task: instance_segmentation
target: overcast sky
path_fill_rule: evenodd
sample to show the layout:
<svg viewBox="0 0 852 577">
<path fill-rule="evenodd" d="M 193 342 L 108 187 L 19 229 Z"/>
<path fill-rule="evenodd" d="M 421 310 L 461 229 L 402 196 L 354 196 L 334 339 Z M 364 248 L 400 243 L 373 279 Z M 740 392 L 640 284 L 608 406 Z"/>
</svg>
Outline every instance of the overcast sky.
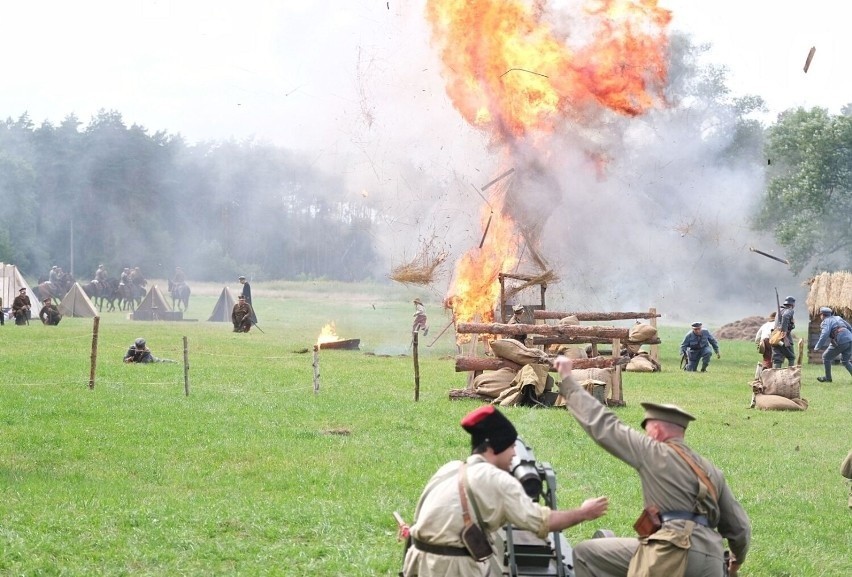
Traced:
<svg viewBox="0 0 852 577">
<path fill-rule="evenodd" d="M 72 111 L 85 123 L 101 108 L 118 110 L 128 122 L 184 135 L 189 141 L 253 137 L 285 146 L 332 152 L 368 139 L 373 115 L 391 106 L 399 109 L 408 123 L 414 116 L 430 119 L 430 111 L 447 106 L 423 15 L 424 0 L 245 0 L 237 3 L 230 0 L 38 0 L 5 3 L 0 37 L 0 112 L 3 118 L 28 111 L 34 121 L 59 121 Z M 824 106 L 835 112 L 852 99 L 852 75 L 848 74 L 852 45 L 852 3 L 822 0 L 803 3 L 736 0 L 660 0 L 674 15 L 672 28 L 692 33 L 696 41 L 713 43 L 710 59 L 730 68 L 730 85 L 736 92 L 762 95 L 771 109 L 770 120 L 780 111 L 792 106 Z M 801 71 L 811 45 L 818 49 L 808 74 Z M 577 0 L 552 0 L 551 5 L 577 4 Z"/>
</svg>

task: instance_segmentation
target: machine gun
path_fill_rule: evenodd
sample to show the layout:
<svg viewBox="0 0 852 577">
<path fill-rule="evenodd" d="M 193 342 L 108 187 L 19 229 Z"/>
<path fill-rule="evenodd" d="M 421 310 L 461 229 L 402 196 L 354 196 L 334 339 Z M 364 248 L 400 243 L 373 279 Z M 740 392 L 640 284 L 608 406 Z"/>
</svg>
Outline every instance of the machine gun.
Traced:
<svg viewBox="0 0 852 577">
<path fill-rule="evenodd" d="M 546 539 L 541 539 L 536 535 L 528 531 L 516 528 L 509 524 L 503 527 L 504 548 L 503 574 L 511 577 L 536 576 L 574 577 L 572 549 L 562 534 L 557 531 L 551 532 Z M 510 472 L 522 485 L 527 495 L 535 502 L 543 501 L 544 505 L 556 511 L 556 476 L 551 464 L 537 461 L 530 447 L 519 436 L 515 443 L 515 456 L 512 462 Z"/>
</svg>

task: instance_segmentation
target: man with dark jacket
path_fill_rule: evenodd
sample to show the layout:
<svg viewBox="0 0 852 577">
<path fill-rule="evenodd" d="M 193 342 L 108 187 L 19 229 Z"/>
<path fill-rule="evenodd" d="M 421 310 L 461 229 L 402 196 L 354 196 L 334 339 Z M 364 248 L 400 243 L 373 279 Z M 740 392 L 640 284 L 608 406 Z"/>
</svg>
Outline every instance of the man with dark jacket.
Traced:
<svg viewBox="0 0 852 577">
<path fill-rule="evenodd" d="M 51 325 L 53 326 L 58 325 L 62 318 L 62 315 L 56 306 L 52 303 L 52 299 L 50 297 L 43 299 L 43 306 L 39 312 L 39 317 L 42 321 L 44 325 Z"/>
<path fill-rule="evenodd" d="M 12 311 L 16 325 L 25 325 L 29 322 L 31 307 L 31 302 L 25 288 L 19 288 L 19 295 L 14 298 L 12 305 Z"/>
<path fill-rule="evenodd" d="M 795 362 L 795 354 L 793 349 L 792 332 L 795 328 L 794 317 L 795 298 L 791 296 L 786 297 L 781 306 L 780 316 L 776 318 L 775 329 L 781 329 L 784 333 L 784 337 L 780 343 L 772 346 L 772 364 L 773 368 L 781 368 L 786 358 L 790 367 L 794 366 Z"/>
<path fill-rule="evenodd" d="M 234 306 L 232 310 L 232 314 L 233 332 L 249 332 L 252 325 L 252 321 L 253 311 L 251 305 L 248 304 L 245 296 L 241 294 L 238 298 L 238 302 Z"/>
</svg>

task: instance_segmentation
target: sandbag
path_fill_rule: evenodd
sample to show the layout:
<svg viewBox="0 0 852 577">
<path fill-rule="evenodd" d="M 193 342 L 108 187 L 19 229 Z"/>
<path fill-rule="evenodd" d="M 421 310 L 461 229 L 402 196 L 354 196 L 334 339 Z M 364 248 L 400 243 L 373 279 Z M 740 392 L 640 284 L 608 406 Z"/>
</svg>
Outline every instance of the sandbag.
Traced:
<svg viewBox="0 0 852 577">
<path fill-rule="evenodd" d="M 544 363 L 547 359 L 547 354 L 538 349 L 527 347 L 518 341 L 513 339 L 496 339 L 490 346 L 493 353 L 498 357 L 508 360 L 517 364 L 524 365 L 535 363 Z"/>
<path fill-rule="evenodd" d="M 655 372 L 659 370 L 659 365 L 655 364 L 648 354 L 649 353 L 642 352 L 631 358 L 623 370 L 634 372 Z"/>
<path fill-rule="evenodd" d="M 615 376 L 615 367 L 608 368 L 599 368 L 577 369 L 572 370 L 572 375 L 574 379 L 579 385 L 583 386 L 588 382 L 605 383 L 605 398 L 609 398 L 611 393 L 613 383 Z"/>
<path fill-rule="evenodd" d="M 491 398 L 497 398 L 504 391 L 510 387 L 517 373 L 516 371 L 510 368 L 502 368 L 497 370 L 484 372 L 473 379 L 472 386 L 473 390 L 478 394 Z"/>
<path fill-rule="evenodd" d="M 802 411 L 808 408 L 808 404 L 806 399 L 796 398 L 798 399 L 789 399 L 783 396 L 775 395 L 757 394 L 755 397 L 755 405 L 758 409 L 765 410 L 777 410 Z"/>
<path fill-rule="evenodd" d="M 650 325 L 641 323 L 637 323 L 629 329 L 628 336 L 628 342 L 635 343 L 642 343 L 647 342 L 656 338 L 658 333 L 656 328 Z"/>
<path fill-rule="evenodd" d="M 582 345 L 570 344 L 552 344 L 548 349 L 548 354 L 555 356 L 561 355 L 573 360 L 580 359 L 585 359 L 589 357 L 585 349 Z"/>
<path fill-rule="evenodd" d="M 846 458 L 841 466 L 841 475 L 846 478 L 852 480 L 852 451 L 850 451 Z"/>
<path fill-rule="evenodd" d="M 790 399 L 796 399 L 801 397 L 801 366 L 794 366 L 792 367 L 776 369 L 763 369 L 760 373 L 760 382 L 754 392 L 766 395 L 778 395 Z"/>
</svg>

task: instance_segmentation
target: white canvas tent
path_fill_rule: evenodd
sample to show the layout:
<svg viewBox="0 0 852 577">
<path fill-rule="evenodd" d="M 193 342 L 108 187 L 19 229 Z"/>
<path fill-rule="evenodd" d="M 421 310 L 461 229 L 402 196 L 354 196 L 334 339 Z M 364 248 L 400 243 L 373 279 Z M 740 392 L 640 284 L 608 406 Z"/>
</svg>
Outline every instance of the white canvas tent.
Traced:
<svg viewBox="0 0 852 577">
<path fill-rule="evenodd" d="M 132 314 L 132 320 L 175 320 L 175 314 L 163 295 L 156 285 L 153 285 L 148 292 L 139 305 Z"/>
<path fill-rule="evenodd" d="M 231 322 L 231 315 L 235 302 L 235 301 L 228 287 L 226 285 L 223 289 L 211 315 L 208 319 L 209 322 Z"/>
<path fill-rule="evenodd" d="M 25 280 L 15 265 L 0 263 L 0 283 L 3 283 L 0 287 L 0 298 L 2 298 L 2 308 L 10 308 L 15 297 L 17 297 L 20 289 L 22 288 L 26 289 L 26 293 L 29 297 L 34 310 L 33 315 L 37 312 L 40 307 L 38 307 L 39 300 L 34 292 Z"/>
<path fill-rule="evenodd" d="M 77 317 L 92 318 L 98 316 L 98 311 L 90 299 L 80 285 L 76 281 L 69 291 L 62 299 L 58 309 L 63 316 L 70 317 Z"/>
</svg>

